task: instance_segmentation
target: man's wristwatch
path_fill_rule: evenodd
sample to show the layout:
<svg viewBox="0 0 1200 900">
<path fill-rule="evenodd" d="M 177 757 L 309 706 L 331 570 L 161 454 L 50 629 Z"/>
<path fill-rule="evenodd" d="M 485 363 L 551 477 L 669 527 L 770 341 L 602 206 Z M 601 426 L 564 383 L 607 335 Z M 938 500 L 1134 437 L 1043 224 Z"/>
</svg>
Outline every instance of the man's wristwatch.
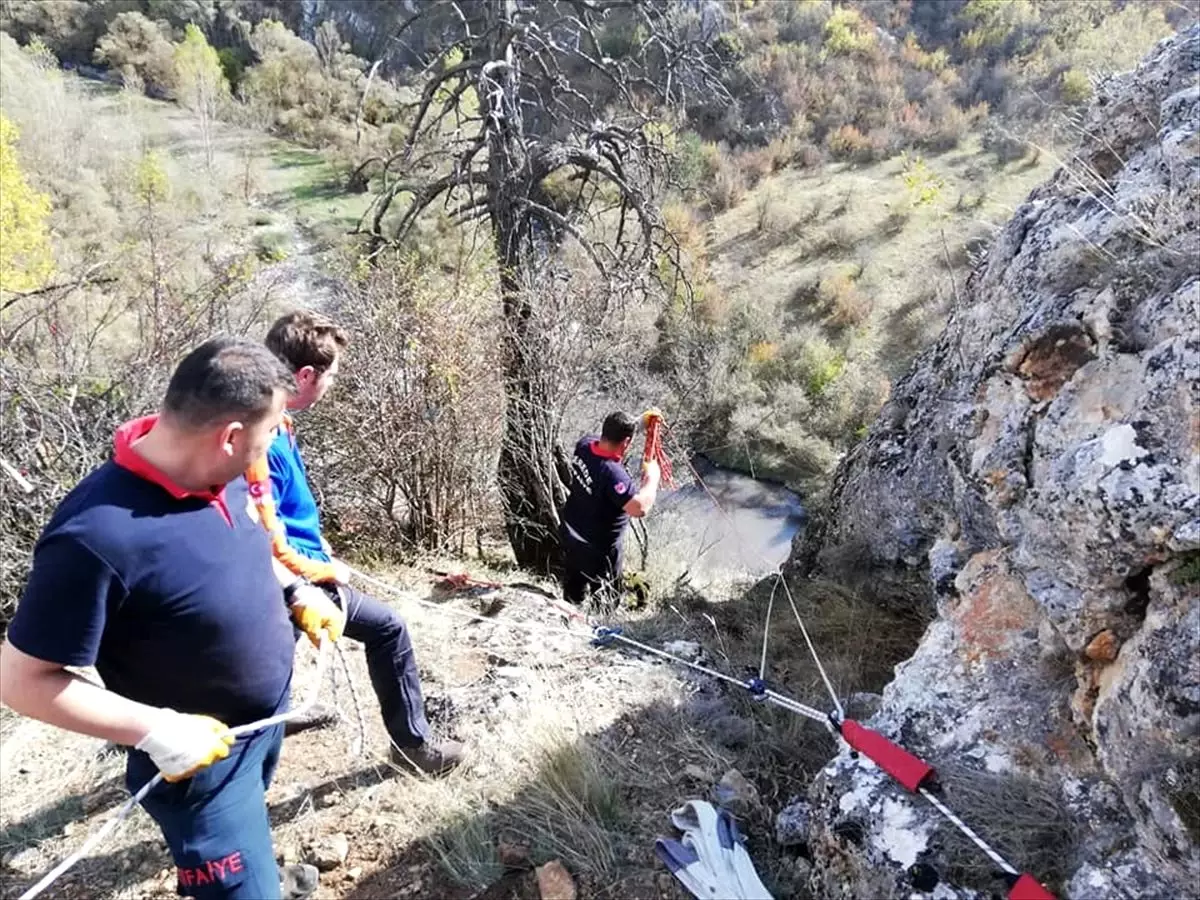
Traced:
<svg viewBox="0 0 1200 900">
<path fill-rule="evenodd" d="M 290 607 L 294 601 L 296 591 L 302 586 L 311 584 L 307 578 L 300 576 L 283 588 L 283 595 L 285 600 L 285 604 Z"/>
</svg>

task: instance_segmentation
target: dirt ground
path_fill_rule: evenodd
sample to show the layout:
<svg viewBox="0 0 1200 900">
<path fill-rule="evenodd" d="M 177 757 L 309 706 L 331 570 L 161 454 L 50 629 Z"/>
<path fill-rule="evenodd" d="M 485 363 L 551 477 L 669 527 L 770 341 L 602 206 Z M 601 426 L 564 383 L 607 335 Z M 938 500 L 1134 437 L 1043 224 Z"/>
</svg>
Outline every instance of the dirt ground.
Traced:
<svg viewBox="0 0 1200 900">
<path fill-rule="evenodd" d="M 687 897 L 653 854 L 656 836 L 673 836 L 668 812 L 689 799 L 711 799 L 715 783 L 733 767 L 754 786 L 740 815 L 751 855 L 775 896 L 804 896 L 805 863 L 796 850 L 775 845 L 773 817 L 835 749 L 823 729 L 774 708 L 754 704 L 738 689 L 622 646 L 592 647 L 588 625 L 570 619 L 532 589 L 448 590 L 423 568 L 388 572 L 387 583 L 405 585 L 404 594 L 387 597 L 411 624 L 433 729 L 466 742 L 469 756 L 460 770 L 439 781 L 400 773 L 386 762 L 386 738 L 366 672 L 362 645 L 344 639 L 344 654 L 364 713 L 363 753 L 353 753 L 359 732 L 352 694 L 337 657 L 332 657 L 319 695 L 341 711 L 337 726 L 289 736 L 268 801 L 279 860 L 309 861 L 344 839 L 349 853 L 322 875 L 318 898 L 426 897 L 501 900 L 539 896 L 533 867 L 559 859 L 583 898 Z M 16 896 L 99 827 L 123 797 L 123 754 L 94 741 L 8 716 L 0 744 L 0 896 Z M 761 586 L 726 604 L 695 598 L 660 603 L 651 612 L 623 613 L 625 633 L 656 646 L 681 638 L 703 645 L 707 664 L 740 677 L 756 673 L 766 599 Z M 46 895 L 64 899 L 173 897 L 175 875 L 165 846 L 148 816 L 137 808 L 122 830 L 60 880 Z M 777 617 L 768 678 L 819 706 L 796 634 Z M 304 696 L 317 666 L 315 650 L 300 642 L 294 700 Z M 859 679 L 832 660 L 833 677 L 851 689 Z M 848 619 L 836 628 L 852 632 L 856 624 Z"/>
</svg>

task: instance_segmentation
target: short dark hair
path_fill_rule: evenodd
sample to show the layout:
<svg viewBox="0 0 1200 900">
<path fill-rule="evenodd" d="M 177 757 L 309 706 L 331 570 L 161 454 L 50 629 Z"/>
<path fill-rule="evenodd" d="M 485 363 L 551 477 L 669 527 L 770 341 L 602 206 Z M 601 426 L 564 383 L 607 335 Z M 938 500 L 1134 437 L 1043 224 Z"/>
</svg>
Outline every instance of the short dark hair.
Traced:
<svg viewBox="0 0 1200 900">
<path fill-rule="evenodd" d="M 208 340 L 194 349 L 179 363 L 170 380 L 163 405 L 163 414 L 182 426 L 199 429 L 224 421 L 241 420 L 256 423 L 271 407 L 277 390 L 291 395 L 297 390 L 293 373 L 263 345 L 247 339 L 222 336 Z"/>
<path fill-rule="evenodd" d="M 330 367 L 338 355 L 349 343 L 347 332 L 326 315 L 306 310 L 297 310 L 280 317 L 271 327 L 265 339 L 266 346 L 295 372 L 310 365 L 319 372 Z"/>
<path fill-rule="evenodd" d="M 601 437 L 606 441 L 613 443 L 619 443 L 632 437 L 637 431 L 637 420 L 626 413 L 618 411 L 609 414 L 605 419 L 602 426 Z"/>
</svg>

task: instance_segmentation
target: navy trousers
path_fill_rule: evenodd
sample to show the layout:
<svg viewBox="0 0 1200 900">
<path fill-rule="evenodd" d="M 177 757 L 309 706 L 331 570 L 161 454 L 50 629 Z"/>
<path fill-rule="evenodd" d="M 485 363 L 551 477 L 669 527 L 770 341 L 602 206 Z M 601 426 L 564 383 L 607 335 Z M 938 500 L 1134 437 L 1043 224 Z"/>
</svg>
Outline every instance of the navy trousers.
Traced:
<svg viewBox="0 0 1200 900">
<path fill-rule="evenodd" d="M 175 783 L 161 782 L 144 799 L 142 805 L 159 826 L 176 864 L 178 893 L 202 900 L 279 900 L 281 893 L 280 876 L 273 849 L 265 795 L 278 761 L 283 739 L 283 725 L 277 725 L 237 741 L 227 758 L 201 770 L 191 778 Z M 126 769 L 126 786 L 135 793 L 159 772 L 147 754 L 130 749 Z"/>
<path fill-rule="evenodd" d="M 389 606 L 352 588 L 340 587 L 341 602 L 347 614 L 345 636 L 364 643 L 369 676 L 380 707 L 385 727 L 392 741 L 399 747 L 412 748 L 424 743 L 429 734 L 419 676 L 408 628 L 403 618 Z"/>
<path fill-rule="evenodd" d="M 564 527 L 560 532 L 564 570 L 562 578 L 564 597 L 567 601 L 577 605 L 583 605 L 591 593 L 600 604 L 613 605 L 620 596 L 620 581 L 623 570 L 623 542 L 608 546 L 597 547 L 576 537 Z"/>
</svg>

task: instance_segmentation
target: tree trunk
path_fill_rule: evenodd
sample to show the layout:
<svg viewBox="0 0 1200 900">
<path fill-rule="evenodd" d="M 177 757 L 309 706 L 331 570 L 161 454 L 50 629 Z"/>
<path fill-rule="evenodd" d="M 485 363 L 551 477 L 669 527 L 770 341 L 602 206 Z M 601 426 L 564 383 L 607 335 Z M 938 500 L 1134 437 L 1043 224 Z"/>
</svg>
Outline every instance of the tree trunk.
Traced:
<svg viewBox="0 0 1200 900">
<path fill-rule="evenodd" d="M 500 284 L 505 318 L 504 354 L 505 420 L 498 465 L 498 480 L 504 509 L 506 529 L 518 566 L 546 574 L 557 570 L 560 559 L 557 502 L 561 489 L 554 451 L 556 438 L 551 403 L 540 374 L 539 330 L 517 272 L 523 271 L 519 236 L 498 229 L 496 235 L 498 254 L 505 262 Z M 504 245 L 518 251 L 503 253 Z"/>
<path fill-rule="evenodd" d="M 530 172 L 519 97 L 520 73 L 511 46 L 515 0 L 492 0 L 488 10 L 496 23 L 490 57 L 479 92 L 488 120 L 488 163 L 491 186 L 489 212 L 500 272 L 500 291 L 504 316 L 503 369 L 505 392 L 505 420 L 498 464 L 498 480 L 504 509 L 506 532 L 519 566 L 546 574 L 556 569 L 560 558 L 556 497 L 562 492 L 553 453 L 555 440 L 553 411 L 540 368 L 541 328 L 532 308 L 530 268 L 537 262 L 529 240 L 527 215 L 522 201 L 528 194 Z"/>
</svg>

